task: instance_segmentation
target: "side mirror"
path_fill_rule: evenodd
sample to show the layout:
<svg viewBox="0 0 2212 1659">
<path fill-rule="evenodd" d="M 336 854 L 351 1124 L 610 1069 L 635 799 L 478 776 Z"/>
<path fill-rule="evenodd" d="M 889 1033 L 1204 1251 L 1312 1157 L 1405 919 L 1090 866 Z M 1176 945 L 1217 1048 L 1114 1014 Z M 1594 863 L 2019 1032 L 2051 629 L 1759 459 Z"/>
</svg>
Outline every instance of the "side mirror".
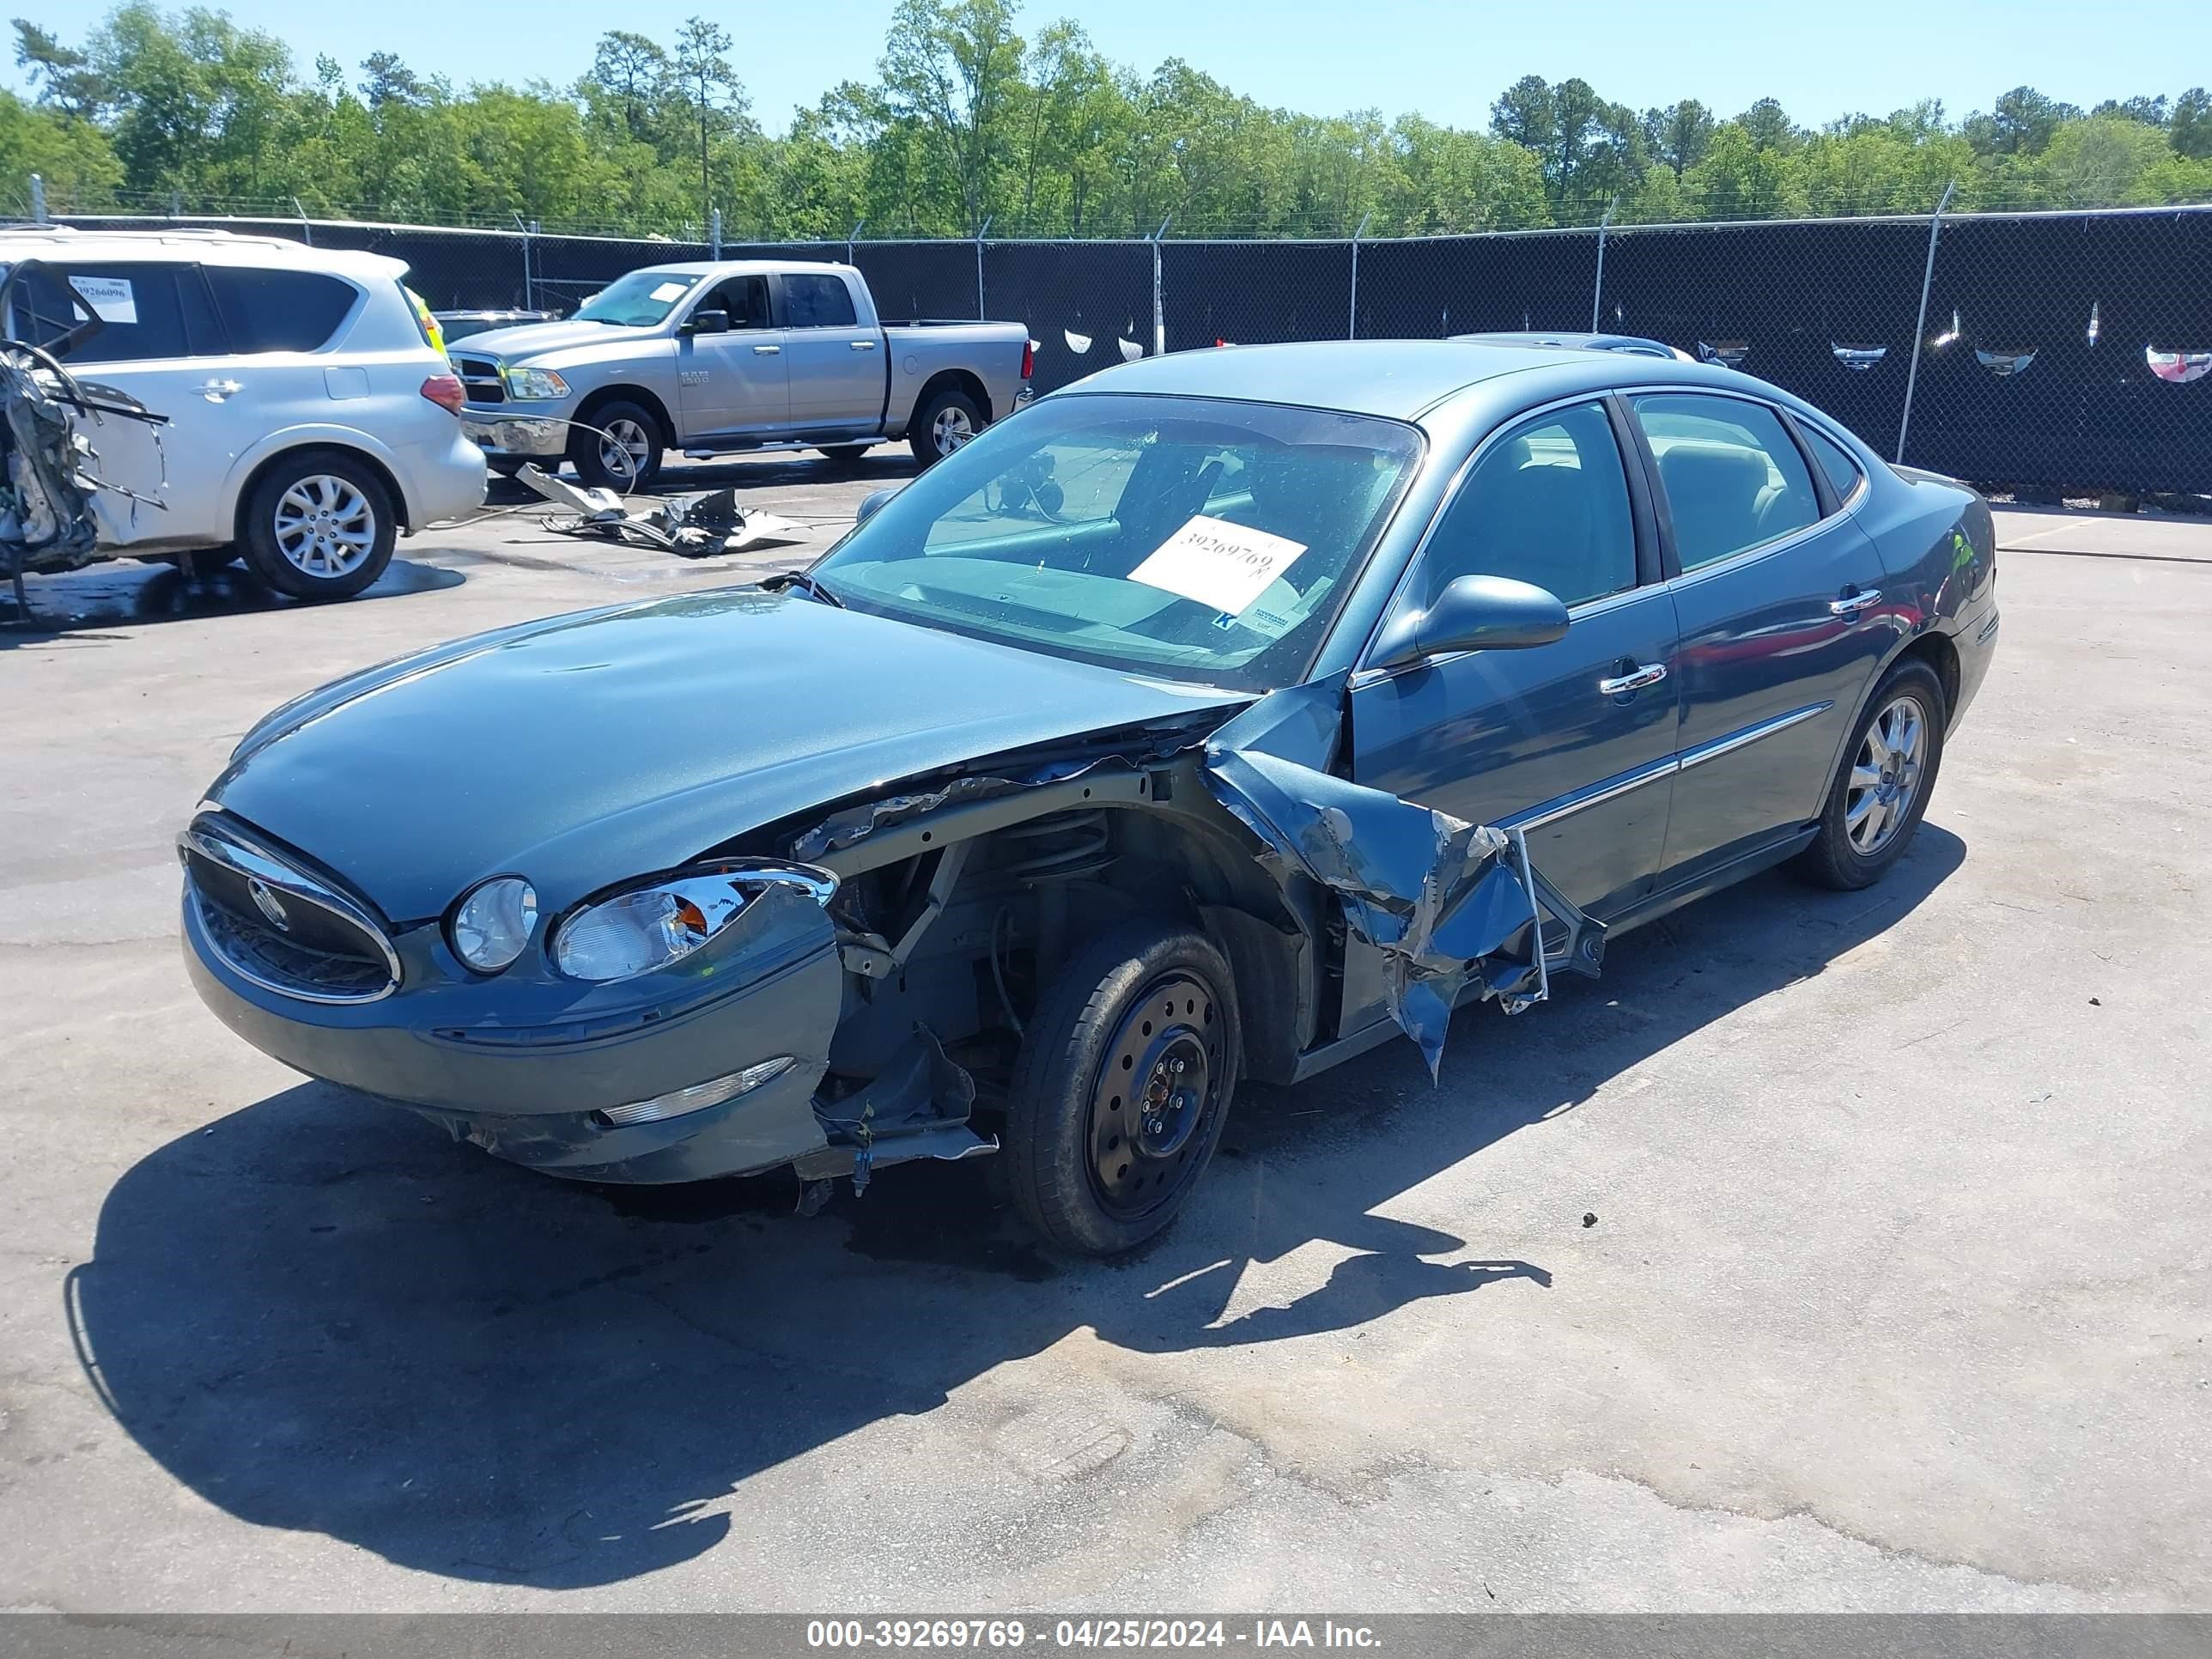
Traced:
<svg viewBox="0 0 2212 1659">
<path fill-rule="evenodd" d="M 897 493 L 897 486 L 879 489 L 868 494 L 860 503 L 856 511 L 855 524 L 866 521 Z"/>
<path fill-rule="evenodd" d="M 726 310 L 703 308 L 693 313 L 684 326 L 684 331 L 694 334 L 720 334 L 730 331 L 730 317 Z"/>
<path fill-rule="evenodd" d="M 1382 668 L 1405 666 L 1442 654 L 1481 649 L 1521 648 L 1547 644 L 1565 636 L 1570 621 L 1565 605 L 1553 592 L 1532 584 L 1494 575 L 1475 574 L 1454 579 L 1429 607 L 1403 606 L 1389 619 L 1369 658 L 1369 666 Z"/>
</svg>

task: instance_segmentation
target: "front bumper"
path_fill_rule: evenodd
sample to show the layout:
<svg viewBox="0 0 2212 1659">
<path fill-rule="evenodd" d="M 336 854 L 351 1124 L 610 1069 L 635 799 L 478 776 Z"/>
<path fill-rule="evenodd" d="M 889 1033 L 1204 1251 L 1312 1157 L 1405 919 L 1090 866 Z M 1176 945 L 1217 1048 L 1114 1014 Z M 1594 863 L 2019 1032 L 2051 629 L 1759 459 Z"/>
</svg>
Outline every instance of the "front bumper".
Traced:
<svg viewBox="0 0 2212 1659">
<path fill-rule="evenodd" d="M 501 415 L 471 409 L 463 416 L 463 433 L 481 448 L 489 459 L 541 459 L 562 456 L 568 447 L 570 425 L 565 419 L 543 416 Z"/>
<path fill-rule="evenodd" d="M 483 1005 L 499 1000 L 499 981 L 409 988 L 372 1002 L 325 1006 L 284 995 L 245 979 L 215 947 L 189 880 L 182 905 L 185 958 L 195 989 L 216 1017 L 257 1048 L 308 1075 L 408 1107 L 503 1158 L 565 1177 L 618 1182 L 674 1182 L 771 1170 L 823 1150 L 829 1142 L 812 1106 L 841 1006 L 842 973 L 828 921 L 811 901 L 794 897 L 772 921 L 773 933 L 714 976 L 674 988 L 659 982 L 626 1008 L 594 1005 L 587 1017 L 530 1024 L 486 1018 Z M 605 1127 L 593 1115 L 742 1071 L 781 1054 L 798 1059 L 789 1070 L 718 1105 L 656 1121 Z M 475 1018 L 464 1024 L 456 1003 L 475 1002 Z M 764 967 L 749 977 L 743 963 L 757 953 Z M 402 957 L 422 958 L 402 940 Z"/>
</svg>

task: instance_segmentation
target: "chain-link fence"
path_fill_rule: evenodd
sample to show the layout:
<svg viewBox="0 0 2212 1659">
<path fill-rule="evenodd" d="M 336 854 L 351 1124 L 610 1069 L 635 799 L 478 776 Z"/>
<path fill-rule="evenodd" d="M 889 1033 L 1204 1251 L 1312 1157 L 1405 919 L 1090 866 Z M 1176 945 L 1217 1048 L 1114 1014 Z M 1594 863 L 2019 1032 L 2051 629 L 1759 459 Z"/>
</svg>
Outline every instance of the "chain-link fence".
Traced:
<svg viewBox="0 0 2212 1659">
<path fill-rule="evenodd" d="M 1883 454 L 2033 496 L 2097 490 L 2212 492 L 2212 207 L 1582 228 L 1384 240 L 885 241 L 725 244 L 291 219 L 70 218 L 84 228 L 204 225 L 387 253 L 408 261 L 411 283 L 437 308 L 568 309 L 617 276 L 642 265 L 715 257 L 853 260 L 866 276 L 886 319 L 991 317 L 1024 321 L 1037 344 L 1036 387 L 1047 392 L 1111 364 L 1158 352 L 1296 339 L 1443 336 L 1469 331 L 1597 330 L 1650 337 L 1785 386 L 1845 422 Z"/>
</svg>

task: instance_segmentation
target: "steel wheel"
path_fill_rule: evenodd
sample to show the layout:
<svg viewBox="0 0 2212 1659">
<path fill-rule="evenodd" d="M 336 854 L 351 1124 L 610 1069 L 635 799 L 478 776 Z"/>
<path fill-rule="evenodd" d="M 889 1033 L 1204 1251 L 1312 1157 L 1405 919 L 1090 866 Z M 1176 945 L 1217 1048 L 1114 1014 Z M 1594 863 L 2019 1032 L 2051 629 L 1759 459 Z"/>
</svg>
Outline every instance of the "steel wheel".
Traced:
<svg viewBox="0 0 2212 1659">
<path fill-rule="evenodd" d="M 617 416 L 605 425 L 599 439 L 599 459 L 602 469 L 611 477 L 632 483 L 641 477 L 651 454 L 651 437 L 639 421 L 625 416 Z"/>
<path fill-rule="evenodd" d="M 1922 782 L 1927 750 L 1928 715 L 1917 698 L 1908 695 L 1892 699 L 1868 727 L 1847 781 L 1844 823 L 1852 848 L 1862 856 L 1872 857 L 1886 848 L 1908 817 Z"/>
<path fill-rule="evenodd" d="M 270 521 L 275 544 L 287 562 L 304 574 L 321 580 L 346 576 L 363 566 L 374 550 L 379 532 L 375 506 L 351 480 L 331 474 L 311 474 L 295 482 L 278 499 Z"/>
<path fill-rule="evenodd" d="M 1190 1159 L 1207 1142 L 1196 1132 L 1218 1104 L 1226 1069 L 1225 1027 L 1219 1015 L 1219 994 L 1195 973 L 1176 972 L 1155 983 L 1130 1008 L 1114 1030 L 1092 1089 L 1089 1128 L 1089 1170 L 1096 1194 L 1105 1209 L 1121 1217 L 1139 1214 L 1170 1200 L 1196 1170 Z"/>
<path fill-rule="evenodd" d="M 932 440 L 937 453 L 941 457 L 950 454 L 969 441 L 976 434 L 974 424 L 967 410 L 956 404 L 947 404 L 938 411 L 932 423 Z"/>
</svg>

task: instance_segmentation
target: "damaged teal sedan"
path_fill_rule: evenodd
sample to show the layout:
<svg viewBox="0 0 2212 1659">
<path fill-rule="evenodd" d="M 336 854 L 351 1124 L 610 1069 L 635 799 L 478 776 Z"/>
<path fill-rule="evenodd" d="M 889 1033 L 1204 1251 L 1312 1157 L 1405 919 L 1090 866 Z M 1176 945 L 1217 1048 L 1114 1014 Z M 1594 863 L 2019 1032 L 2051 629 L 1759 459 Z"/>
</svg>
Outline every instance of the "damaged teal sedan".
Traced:
<svg viewBox="0 0 2212 1659">
<path fill-rule="evenodd" d="M 276 710 L 246 736 L 181 838 L 185 953 L 199 994 L 247 1042 L 301 1071 L 412 1110 L 504 1159 L 595 1182 L 669 1182 L 789 1168 L 807 1206 L 895 1162 L 997 1154 L 1020 1214 L 1054 1246 L 1103 1255 L 1137 1246 L 1176 1215 L 1211 1159 L 1240 1080 L 1292 1084 L 1405 1032 L 1437 1067 L 1453 1008 L 1485 999 L 1518 1012 L 1567 973 L 1596 974 L 1614 934 L 1772 864 L 1843 889 L 1876 882 L 1911 843 L 1952 730 L 1985 676 L 1997 626 L 1990 514 L 1970 489 L 1887 464 L 1814 409 L 1725 368 L 1540 346 L 1380 341 L 1231 349 L 1138 362 L 1041 399 L 889 495 L 811 568 L 744 588 L 589 611 L 463 640 L 345 678 Z"/>
</svg>

